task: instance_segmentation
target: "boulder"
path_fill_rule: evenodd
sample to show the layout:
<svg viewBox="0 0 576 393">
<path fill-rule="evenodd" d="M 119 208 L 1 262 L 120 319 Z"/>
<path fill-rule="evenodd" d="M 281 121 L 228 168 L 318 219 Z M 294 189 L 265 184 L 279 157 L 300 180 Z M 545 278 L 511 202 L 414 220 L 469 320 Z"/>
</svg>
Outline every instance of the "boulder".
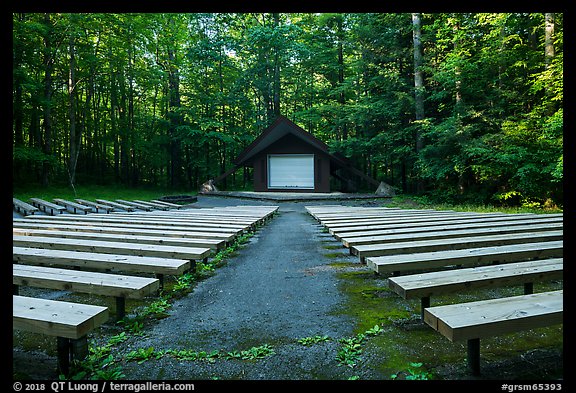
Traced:
<svg viewBox="0 0 576 393">
<path fill-rule="evenodd" d="M 214 181 L 211 179 L 201 185 L 199 193 L 207 193 L 215 191 L 218 191 L 217 187 L 214 185 Z"/>
<path fill-rule="evenodd" d="M 391 197 L 395 195 L 395 192 L 392 186 L 389 185 L 382 181 L 375 192 L 376 195 L 388 196 Z"/>
</svg>

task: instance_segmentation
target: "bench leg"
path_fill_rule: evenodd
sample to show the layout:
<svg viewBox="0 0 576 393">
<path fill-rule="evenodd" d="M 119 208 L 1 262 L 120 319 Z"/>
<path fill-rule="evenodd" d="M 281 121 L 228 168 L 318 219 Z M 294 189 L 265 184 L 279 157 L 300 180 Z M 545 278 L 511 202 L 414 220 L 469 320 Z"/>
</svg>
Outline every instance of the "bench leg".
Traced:
<svg viewBox="0 0 576 393">
<path fill-rule="evenodd" d="M 471 372 L 473 376 L 480 376 L 480 341 L 479 337 L 474 339 L 467 340 L 467 359 L 468 367 Z"/>
<path fill-rule="evenodd" d="M 73 360 L 81 361 L 89 354 L 87 336 L 84 336 L 77 339 L 71 339 L 63 337 L 57 337 L 58 372 L 67 376 L 70 371 L 70 365 Z"/>
<path fill-rule="evenodd" d="M 422 297 L 421 300 L 421 319 L 423 323 L 424 321 L 424 309 L 430 307 L 430 297 Z"/>
<path fill-rule="evenodd" d="M 116 298 L 115 296 L 116 306 L 116 318 L 118 321 L 122 320 L 125 316 L 125 298 L 121 296 L 117 296 Z"/>
<path fill-rule="evenodd" d="M 71 359 L 80 361 L 86 358 L 89 352 L 87 336 L 84 336 L 77 339 L 70 339 L 71 347 Z"/>
<path fill-rule="evenodd" d="M 159 289 L 162 290 L 164 285 L 164 275 L 160 273 L 156 273 L 155 275 L 156 277 L 159 281 Z"/>
<path fill-rule="evenodd" d="M 70 366 L 70 339 L 62 337 L 57 337 L 57 343 L 58 365 L 58 370 L 61 374 L 68 375 Z"/>
<path fill-rule="evenodd" d="M 533 287 L 533 283 L 531 282 L 529 283 L 524 283 L 524 294 L 533 294 L 534 292 Z"/>
</svg>

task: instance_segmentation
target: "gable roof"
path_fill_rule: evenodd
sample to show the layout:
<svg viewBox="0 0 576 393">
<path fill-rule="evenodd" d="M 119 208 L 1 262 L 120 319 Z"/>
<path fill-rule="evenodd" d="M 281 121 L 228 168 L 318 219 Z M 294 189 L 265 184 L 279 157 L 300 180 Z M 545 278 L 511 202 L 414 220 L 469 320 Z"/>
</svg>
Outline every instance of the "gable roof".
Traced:
<svg viewBox="0 0 576 393">
<path fill-rule="evenodd" d="M 239 166 L 286 135 L 291 134 L 325 153 L 338 164 L 346 166 L 347 158 L 330 153 L 328 145 L 317 138 L 285 117 L 281 115 L 267 128 L 249 145 L 242 151 L 234 161 L 235 165 Z"/>
</svg>

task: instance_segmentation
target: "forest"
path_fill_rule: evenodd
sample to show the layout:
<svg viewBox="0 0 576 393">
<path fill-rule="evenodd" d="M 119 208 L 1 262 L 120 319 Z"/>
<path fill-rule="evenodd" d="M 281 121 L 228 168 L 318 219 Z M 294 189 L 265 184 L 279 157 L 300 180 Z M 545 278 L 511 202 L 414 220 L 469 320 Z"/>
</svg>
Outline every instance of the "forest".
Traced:
<svg viewBox="0 0 576 393">
<path fill-rule="evenodd" d="M 12 157 L 13 185 L 36 186 L 98 184 L 125 187 L 165 187 L 176 190 L 197 190 L 203 183 L 233 168 L 233 159 L 281 114 L 329 145 L 330 149 L 349 158 L 354 166 L 375 179 L 388 183 L 399 193 L 426 195 L 441 201 L 537 207 L 563 206 L 563 13 L 222 13 L 12 13 L 13 78 Z M 250 189 L 251 168 L 243 168 L 222 180 L 218 187 L 225 190 Z"/>
</svg>

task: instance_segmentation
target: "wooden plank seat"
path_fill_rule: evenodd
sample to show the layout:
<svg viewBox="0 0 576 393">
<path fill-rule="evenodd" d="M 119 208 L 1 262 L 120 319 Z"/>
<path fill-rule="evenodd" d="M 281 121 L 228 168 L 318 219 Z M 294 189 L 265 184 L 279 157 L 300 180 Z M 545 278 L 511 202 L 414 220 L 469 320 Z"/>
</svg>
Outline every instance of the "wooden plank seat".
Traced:
<svg viewBox="0 0 576 393">
<path fill-rule="evenodd" d="M 156 199 L 150 201 L 153 202 L 157 204 L 163 205 L 170 208 L 178 210 L 183 208 L 185 206 L 165 201 L 161 201 Z"/>
<path fill-rule="evenodd" d="M 13 228 L 13 234 L 25 236 L 44 236 L 64 238 L 73 238 L 91 240 L 114 241 L 119 241 L 133 243 L 167 245 L 189 247 L 208 247 L 214 250 L 222 249 L 226 245 L 226 240 L 212 239 L 202 239 L 156 236 L 135 235 L 114 233 L 104 233 L 76 231 L 68 231 L 53 229 L 35 229 Z"/>
<path fill-rule="evenodd" d="M 159 245 L 121 242 L 102 241 L 60 238 L 41 236 L 25 236 L 13 235 L 13 246 L 41 248 L 60 250 L 71 250 L 127 255 L 164 257 L 168 258 L 187 259 L 192 261 L 203 260 L 209 256 L 211 252 L 210 248 L 166 246 Z"/>
<path fill-rule="evenodd" d="M 13 264 L 13 282 L 15 294 L 18 295 L 18 286 L 27 286 L 86 293 L 104 296 L 111 296 L 115 298 L 116 306 L 116 319 L 121 320 L 125 315 L 125 298 L 140 299 L 159 293 L 159 279 L 153 278 L 85 271 L 31 265 Z"/>
<path fill-rule="evenodd" d="M 32 215 L 40 210 L 38 208 L 19 199 L 15 198 L 13 198 L 13 207 L 16 211 L 25 215 Z"/>
<path fill-rule="evenodd" d="M 244 217 L 265 218 L 274 215 L 278 210 L 280 206 L 228 206 L 226 207 L 202 208 L 193 208 L 183 211 L 187 214 L 197 214 L 218 216 L 231 217 L 229 216 Z"/>
<path fill-rule="evenodd" d="M 360 225 L 367 223 L 393 222 L 399 220 L 404 220 L 411 218 L 425 221 L 431 219 L 451 216 L 456 213 L 446 211 L 441 213 L 429 212 L 415 212 L 411 213 L 405 212 L 398 212 L 381 214 L 373 213 L 361 213 L 361 212 L 344 216 L 340 215 L 332 217 L 324 217 L 318 220 L 319 224 L 329 227 L 337 226 Z"/>
<path fill-rule="evenodd" d="M 131 255 L 127 255 L 66 250 L 58 250 L 42 248 L 24 247 L 13 246 L 13 262 L 32 265 L 51 265 L 69 268 L 90 269 L 101 271 L 115 271 L 137 273 L 154 274 L 159 280 L 160 288 L 162 288 L 165 275 L 180 276 L 194 267 L 192 261 L 185 259 Z"/>
<path fill-rule="evenodd" d="M 86 216 L 70 215 L 63 215 L 56 218 L 45 216 L 34 216 L 33 218 L 38 221 L 47 220 L 51 222 L 54 220 L 62 222 L 80 222 L 84 223 L 88 222 L 93 224 L 98 223 L 134 223 L 150 225 L 157 225 L 169 227 L 184 227 L 188 230 L 197 230 L 217 232 L 226 232 L 239 234 L 246 230 L 251 230 L 251 224 L 245 224 L 211 223 L 205 223 L 200 220 L 172 219 L 168 217 L 162 219 L 151 217 L 142 216 L 137 214 L 118 214 L 112 213 L 105 215 L 90 215 Z M 27 219 L 31 220 L 32 216 Z"/>
<path fill-rule="evenodd" d="M 424 317 L 424 309 L 430 306 L 430 300 L 431 296 L 477 289 L 494 286 L 517 285 L 524 285 L 524 294 L 533 293 L 533 283 L 537 281 L 563 279 L 563 258 L 558 258 L 546 259 L 467 268 L 446 270 L 393 277 L 388 277 L 388 286 L 405 300 L 420 298 L 421 302 L 421 316 Z"/>
<path fill-rule="evenodd" d="M 114 218 L 121 217 L 123 221 L 130 222 L 134 221 L 147 222 L 155 222 L 160 224 L 173 225 L 195 225 L 210 228 L 227 228 L 242 231 L 255 231 L 261 221 L 258 219 L 239 219 L 232 217 L 223 217 L 215 218 L 211 216 L 197 216 L 180 214 L 176 217 L 173 216 L 174 212 L 155 211 L 147 212 L 142 215 L 134 215 L 138 213 L 120 213 L 112 215 Z"/>
<path fill-rule="evenodd" d="M 464 218 L 455 216 L 451 217 L 446 217 L 441 220 L 437 220 L 421 222 L 414 220 L 408 220 L 385 224 L 380 224 L 356 226 L 351 226 L 339 228 L 328 228 L 329 233 L 337 237 L 342 236 L 346 232 L 348 237 L 350 232 L 364 232 L 394 229 L 409 228 L 421 228 L 427 226 L 452 225 L 464 225 L 472 223 L 478 223 L 499 222 L 503 221 L 510 222 L 517 220 L 522 220 L 531 219 L 535 222 L 543 217 L 539 216 L 547 216 L 544 218 L 555 217 L 562 217 L 562 215 L 534 215 L 519 214 L 517 215 L 509 215 L 478 217 L 470 217 Z"/>
<path fill-rule="evenodd" d="M 378 224 L 400 222 L 409 222 L 414 221 L 423 222 L 444 219 L 457 219 L 487 217 L 498 217 L 506 215 L 501 213 L 476 213 L 464 212 L 442 211 L 437 212 L 403 213 L 398 213 L 375 216 L 368 216 L 362 215 L 345 218 L 323 219 L 320 224 L 332 228 L 351 226 Z"/>
<path fill-rule="evenodd" d="M 489 226 L 480 228 L 434 231 L 404 233 L 381 236 L 370 236 L 343 238 L 340 239 L 343 245 L 348 248 L 364 245 L 379 244 L 387 244 L 387 243 L 445 239 L 489 235 L 512 234 L 531 232 L 558 230 L 563 230 L 563 222 L 557 222 L 555 223 L 515 225 L 509 226 L 505 225 L 501 226 Z"/>
<path fill-rule="evenodd" d="M 467 364 L 473 375 L 480 375 L 480 339 L 527 330 L 556 325 L 563 323 L 563 290 L 516 296 L 438 306 L 424 309 L 424 322 L 444 336 L 452 342 L 467 341 Z"/>
<path fill-rule="evenodd" d="M 13 329 L 57 337 L 58 365 L 58 370 L 66 376 L 69 370 L 71 360 L 81 360 L 87 356 L 88 350 L 87 335 L 108 320 L 109 312 L 107 307 L 44 299 L 13 295 Z"/>
<path fill-rule="evenodd" d="M 79 199 L 77 198 L 74 200 L 81 204 L 92 207 L 95 212 L 97 213 L 102 210 L 103 211 L 107 213 L 111 213 L 110 212 L 115 210 L 116 209 L 112 206 L 83 199 Z"/>
<path fill-rule="evenodd" d="M 146 211 L 150 211 L 154 210 L 151 206 L 142 204 L 137 202 L 120 199 L 116 199 L 116 202 L 121 203 L 121 204 L 131 206 L 137 209 Z"/>
<path fill-rule="evenodd" d="M 70 222 L 70 223 L 59 221 L 43 221 L 39 222 L 34 220 L 13 219 L 13 228 L 46 229 L 50 229 L 72 231 L 79 231 L 105 233 L 121 233 L 135 235 L 142 235 L 189 238 L 208 239 L 223 240 L 229 243 L 236 237 L 235 233 L 202 232 L 185 230 L 189 228 L 157 226 L 151 226 L 139 224 L 107 223 L 98 226 L 87 223 Z"/>
<path fill-rule="evenodd" d="M 154 210 L 160 210 L 165 211 L 169 210 L 169 207 L 165 205 L 156 203 L 151 201 L 135 200 L 133 201 L 136 203 L 138 203 L 142 205 L 149 206 Z"/>
<path fill-rule="evenodd" d="M 528 232 L 514 234 L 492 235 L 464 237 L 434 240 L 424 240 L 409 242 L 403 242 L 355 246 L 350 248 L 353 254 L 359 256 L 362 263 L 365 263 L 365 258 L 372 256 L 380 256 L 449 250 L 505 245 L 510 244 L 517 244 L 563 240 L 563 230 L 558 231 Z"/>
<path fill-rule="evenodd" d="M 484 247 L 409 254 L 403 254 L 378 257 L 366 258 L 367 266 L 377 274 L 390 273 L 394 275 L 400 272 L 412 271 L 412 272 L 432 270 L 452 266 L 466 266 L 483 265 L 493 263 L 503 263 L 525 261 L 533 259 L 556 258 L 563 258 L 563 241 L 552 241 L 550 242 L 542 242 L 506 245 L 502 246 Z"/>
<path fill-rule="evenodd" d="M 182 226 L 153 225 L 142 223 L 121 223 L 75 222 L 70 222 L 54 220 L 47 220 L 13 219 L 13 227 L 43 228 L 65 228 L 68 230 L 84 230 L 89 227 L 91 231 L 96 231 L 98 227 L 104 232 L 116 232 L 119 230 L 124 230 L 130 233 L 140 233 L 157 234 L 161 235 L 166 232 L 166 236 L 178 236 L 215 239 L 224 239 L 229 242 L 238 236 L 238 232 L 219 228 L 205 228 Z"/>
<path fill-rule="evenodd" d="M 35 206 L 46 213 L 48 213 L 51 215 L 60 214 L 67 209 L 66 208 L 66 207 L 52 203 L 42 199 L 38 198 L 30 198 L 30 200 L 34 206 Z"/>
<path fill-rule="evenodd" d="M 376 238 L 383 238 L 392 235 L 416 235 L 423 234 L 427 232 L 435 232 L 439 233 L 457 230 L 487 229 L 492 228 L 497 231 L 503 228 L 509 228 L 513 231 L 515 226 L 536 225 L 540 226 L 549 225 L 555 226 L 563 224 L 563 218 L 553 217 L 551 218 L 543 218 L 536 220 L 529 218 L 525 220 L 517 220 L 493 222 L 473 222 L 454 225 L 438 225 L 417 227 L 399 228 L 384 229 L 380 230 L 362 232 L 340 233 L 335 234 L 334 237 L 339 240 L 345 245 L 345 242 L 353 243 L 357 240 Z"/>
<path fill-rule="evenodd" d="M 67 209 L 75 214 L 81 212 L 85 215 L 93 209 L 89 206 L 84 205 L 79 203 L 59 198 L 56 198 L 52 200 L 57 204 L 61 205 L 67 208 Z"/>
<path fill-rule="evenodd" d="M 256 224 L 261 220 L 261 216 L 244 216 L 222 215 L 218 215 L 199 213 L 191 213 L 184 211 L 174 212 L 174 210 L 163 211 L 155 210 L 156 211 L 135 213 L 130 214 L 125 212 L 123 213 L 119 213 L 116 215 L 131 216 L 136 216 L 148 218 L 162 219 L 166 219 L 168 218 L 173 219 L 211 223 L 241 224 L 252 225 Z"/>
<path fill-rule="evenodd" d="M 103 199 L 96 199 L 96 202 L 117 208 L 123 210 L 131 212 L 136 211 L 136 209 L 132 206 L 116 202 Z"/>
</svg>

